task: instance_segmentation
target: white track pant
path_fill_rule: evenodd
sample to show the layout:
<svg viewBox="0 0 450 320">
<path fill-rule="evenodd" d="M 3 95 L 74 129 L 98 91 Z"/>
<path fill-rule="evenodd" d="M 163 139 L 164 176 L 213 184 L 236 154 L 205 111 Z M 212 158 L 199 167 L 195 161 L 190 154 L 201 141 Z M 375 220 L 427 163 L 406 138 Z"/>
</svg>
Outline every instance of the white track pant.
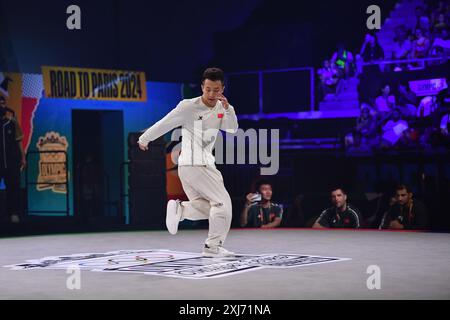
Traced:
<svg viewBox="0 0 450 320">
<path fill-rule="evenodd" d="M 219 170 L 212 166 L 179 166 L 178 173 L 184 190 L 189 200 L 181 203 L 182 212 L 181 219 L 196 220 L 200 220 L 209 219 L 209 230 L 208 237 L 205 244 L 211 247 L 217 246 L 223 244 L 230 229 L 232 217 L 232 206 L 231 199 L 224 185 L 222 176 Z"/>
</svg>

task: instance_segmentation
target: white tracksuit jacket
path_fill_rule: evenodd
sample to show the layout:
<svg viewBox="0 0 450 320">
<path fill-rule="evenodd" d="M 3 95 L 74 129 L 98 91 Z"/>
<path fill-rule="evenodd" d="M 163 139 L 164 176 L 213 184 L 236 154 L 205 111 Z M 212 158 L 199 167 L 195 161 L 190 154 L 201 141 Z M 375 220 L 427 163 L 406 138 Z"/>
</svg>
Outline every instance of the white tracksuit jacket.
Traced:
<svg viewBox="0 0 450 320">
<path fill-rule="evenodd" d="M 219 129 L 231 133 L 235 133 L 238 128 L 237 118 L 233 107 L 230 104 L 227 111 L 219 100 L 213 108 L 208 108 L 202 101 L 200 96 L 195 98 L 182 100 L 178 105 L 163 118 L 145 131 L 139 138 L 139 143 L 145 145 L 177 127 L 182 126 L 182 144 L 181 153 L 178 162 L 179 166 L 215 166 L 215 159 L 212 152 L 217 134 Z"/>
</svg>

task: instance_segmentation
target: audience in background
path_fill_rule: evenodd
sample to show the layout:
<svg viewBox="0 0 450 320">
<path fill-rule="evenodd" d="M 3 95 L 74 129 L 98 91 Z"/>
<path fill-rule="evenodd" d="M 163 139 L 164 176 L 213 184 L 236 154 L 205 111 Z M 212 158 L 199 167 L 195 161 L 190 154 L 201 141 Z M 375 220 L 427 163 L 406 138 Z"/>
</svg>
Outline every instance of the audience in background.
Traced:
<svg viewBox="0 0 450 320">
<path fill-rule="evenodd" d="M 387 84 L 382 87 L 381 91 L 381 95 L 376 98 L 375 101 L 375 108 L 377 113 L 377 117 L 378 123 L 380 123 L 387 119 L 395 107 L 396 103 L 396 99 L 394 95 L 391 92 L 390 86 Z"/>
<path fill-rule="evenodd" d="M 418 99 L 415 93 L 411 91 L 409 85 L 406 85 L 402 83 L 401 82 L 398 86 L 398 95 L 397 108 L 399 108 L 402 114 L 406 117 L 413 117 L 416 115 L 417 109 Z"/>
<path fill-rule="evenodd" d="M 320 86 L 322 98 L 329 93 L 335 93 L 336 91 L 337 85 L 339 81 L 339 72 L 334 64 L 330 64 L 330 60 L 325 60 L 322 67 L 317 71 L 320 81 Z"/>
<path fill-rule="evenodd" d="M 392 52 L 386 59 L 398 60 L 398 63 L 368 65 L 364 69 L 371 70 L 376 74 L 384 70 L 396 71 L 422 69 L 428 66 L 440 65 L 445 62 L 450 55 L 450 1 L 434 1 L 416 7 L 416 22 L 414 26 L 408 27 L 402 24 L 395 27 L 392 47 L 386 49 Z M 336 98 L 346 89 L 348 76 L 362 74 L 364 63 L 383 61 L 385 57 L 384 50 L 379 43 L 377 34 L 373 31 L 365 35 L 364 42 L 359 52 L 354 59 L 349 50 L 341 45 L 331 60 L 331 65 L 337 66 L 338 74 L 333 77 L 322 77 L 320 72 L 322 92 L 334 92 Z M 409 102 L 399 102 L 398 106 L 406 118 L 413 117 L 417 115 L 412 106 L 417 108 L 418 104 Z M 391 112 L 394 106 L 387 102 L 377 101 L 381 103 L 380 112 Z M 420 59 L 424 58 L 439 58 L 439 60 L 415 61 L 403 61 L 401 60 Z M 401 92 L 399 87 L 399 94 L 410 95 L 410 92 Z M 388 105 L 391 105 L 389 111 L 387 111 Z M 327 94 L 322 94 L 323 98 Z M 381 118 L 382 122 L 385 118 Z"/>
<path fill-rule="evenodd" d="M 440 151 L 447 152 L 450 145 L 450 89 L 446 88 L 437 95 L 418 96 L 411 89 L 409 83 L 392 80 L 396 84 L 392 92 L 390 85 L 383 85 L 380 96 L 361 97 L 370 104 L 361 104 L 361 113 L 356 122 L 356 126 L 345 134 L 345 143 L 347 154 L 352 156 L 370 155 L 372 151 L 382 151 L 387 149 L 406 150 L 421 150 L 425 153 Z M 392 64 L 382 64 L 365 68 L 373 68 L 375 75 L 380 73 L 377 69 L 394 71 L 411 70 L 444 63 L 445 59 L 439 60 L 414 62 L 401 60 L 429 58 L 445 58 L 450 56 L 450 1 L 441 1 L 425 0 L 423 5 L 416 7 L 416 24 L 411 28 L 401 24 L 395 28 L 394 45 L 385 49 L 393 53 L 386 58 L 399 61 Z M 401 228 L 410 229 L 426 227 L 426 210 L 420 202 L 412 198 L 412 193 L 403 185 L 397 192 L 387 216 L 387 228 Z M 335 85 L 334 90 L 340 91 L 342 84 L 349 74 L 344 66 L 350 67 L 352 63 L 346 63 L 344 46 L 333 55 L 331 64 L 318 72 L 323 85 Z M 363 72 L 363 63 L 377 62 L 385 59 L 384 52 L 375 33 L 368 33 L 356 58 L 357 76 Z M 324 211 L 313 227 L 340 226 L 341 221 L 331 208 Z M 335 212 L 338 212 L 339 194 L 333 202 Z M 328 73 L 324 72 L 332 66 L 336 66 L 337 71 Z M 378 225 L 382 215 L 377 215 Z"/>
<path fill-rule="evenodd" d="M 377 123 L 375 117 L 371 114 L 371 110 L 367 105 L 363 105 L 361 109 L 361 113 L 356 121 L 356 125 L 352 132 L 346 136 L 346 140 L 347 152 L 348 155 L 363 155 L 371 152 L 371 147 L 375 147 L 378 143 L 377 130 Z"/>
<path fill-rule="evenodd" d="M 325 97 L 329 93 L 334 93 L 334 98 L 337 98 L 342 91 L 347 87 L 347 81 L 354 73 L 354 59 L 353 55 L 343 44 L 339 44 L 336 52 L 334 52 L 330 60 L 325 60 L 322 67 L 317 71 L 322 84 L 320 85 L 322 97 Z"/>
<path fill-rule="evenodd" d="M 346 48 L 344 44 L 339 44 L 337 50 L 333 55 L 331 59 L 331 63 L 335 65 L 339 71 L 340 75 L 340 79 L 341 78 L 345 80 L 349 78 L 348 77 L 352 75 L 353 71 L 353 67 L 354 61 L 353 54 L 348 50 Z"/>
<path fill-rule="evenodd" d="M 438 33 L 442 31 L 442 30 L 446 30 L 448 27 L 448 25 L 446 21 L 445 15 L 444 13 L 440 13 L 437 15 L 437 19 L 433 27 L 433 31 L 434 33 Z"/>
<path fill-rule="evenodd" d="M 381 148 L 388 148 L 396 145 L 404 139 L 407 139 L 404 135 L 405 130 L 409 128 L 408 122 L 401 118 L 401 114 L 400 110 L 396 108 L 392 113 L 390 120 L 387 121 L 382 128 L 382 135 Z"/>
<path fill-rule="evenodd" d="M 384 85 L 381 89 L 381 94 L 375 97 L 370 93 L 370 97 L 361 97 L 370 104 L 361 103 L 361 113 L 354 128 L 346 131 L 345 140 L 347 155 L 370 155 L 372 151 L 381 151 L 393 148 L 397 150 L 419 148 L 425 153 L 430 151 L 445 150 L 445 146 L 450 147 L 450 91 L 448 87 L 436 96 L 418 96 L 411 89 L 409 83 L 403 81 L 401 76 L 397 79 L 388 80 L 396 86 Z M 361 74 L 363 63 L 377 62 L 386 59 L 399 60 L 391 64 L 372 65 L 367 68 L 395 71 L 410 70 L 440 64 L 445 60 L 420 62 L 402 61 L 403 60 L 450 56 L 450 1 L 431 1 L 425 0 L 424 5 L 416 7 L 416 24 L 410 28 L 400 24 L 395 28 L 394 45 L 385 51 L 393 53 L 385 57 L 385 52 L 379 43 L 376 33 L 366 33 L 363 45 L 354 60 L 352 53 L 341 44 L 330 60 L 324 61 L 323 66 L 318 71 L 323 96 L 329 93 L 339 94 L 345 86 L 348 77 L 353 75 L 355 63 L 357 68 L 357 75 Z M 392 191 L 379 197 L 373 220 L 377 226 L 394 229 L 418 229 L 427 227 L 427 215 L 425 206 L 419 201 L 413 198 L 413 193 L 403 184 L 397 189 L 395 197 L 391 198 L 388 212 L 380 203 L 393 195 Z M 334 227 L 360 227 L 361 216 L 354 206 L 347 203 L 347 196 L 341 188 L 332 191 L 333 207 L 326 209 L 315 221 L 313 228 Z M 302 198 L 297 196 L 294 203 L 283 220 L 283 226 L 303 226 Z M 291 223 L 290 220 L 299 218 L 302 223 Z M 381 224 L 382 212 L 386 213 Z"/>
<path fill-rule="evenodd" d="M 404 25 L 400 25 L 395 28 L 394 43 L 392 57 L 395 60 L 420 59 L 430 57 L 438 58 L 450 55 L 450 43 L 449 36 L 450 26 L 449 1 L 439 1 L 428 5 L 420 6 L 416 7 L 416 23 L 413 29 L 409 29 Z M 442 64 L 446 60 L 441 61 L 432 61 L 408 63 L 407 69 L 412 69 L 423 68 L 430 65 Z M 392 66 L 390 70 L 400 71 L 405 69 L 405 65 L 399 63 Z"/>
<path fill-rule="evenodd" d="M 394 46 L 392 54 L 392 59 L 396 60 L 407 59 L 409 56 L 412 49 L 412 44 L 411 42 L 408 38 L 408 33 L 406 28 L 404 25 L 400 25 L 395 29 Z"/>
<path fill-rule="evenodd" d="M 418 105 L 416 116 L 419 118 L 429 117 L 437 108 L 436 99 L 436 97 L 428 96 L 423 98 L 420 102 L 419 107 Z"/>
<path fill-rule="evenodd" d="M 416 25 L 412 33 L 412 45 L 413 47 L 409 58 L 415 58 L 438 57 L 444 56 L 450 52 L 450 44 L 448 40 L 449 24 L 449 1 L 438 1 L 429 5 L 425 4 L 425 7 L 421 6 L 416 7 Z M 429 61 L 425 65 L 434 65 L 436 62 Z M 426 66 L 421 62 L 420 67 Z"/>
<path fill-rule="evenodd" d="M 331 199 L 333 206 L 329 208 L 322 211 L 322 212 L 314 224 L 313 228 L 361 228 L 361 215 L 358 209 L 352 205 L 347 202 L 347 195 L 343 188 L 339 188 L 332 189 L 331 195 Z"/>
<path fill-rule="evenodd" d="M 429 56 L 432 57 L 444 57 L 450 55 L 450 47 L 449 30 L 447 29 L 442 29 L 435 37 L 432 45 L 429 52 Z"/>
<path fill-rule="evenodd" d="M 415 31 L 413 43 L 412 42 L 411 58 L 416 59 L 424 58 L 427 56 L 428 50 L 430 47 L 430 40 L 426 34 L 421 28 L 417 28 Z"/>
<path fill-rule="evenodd" d="M 420 149 L 427 152 L 444 151 L 444 148 L 450 145 L 450 138 L 447 127 L 450 104 L 450 92 L 449 88 L 442 89 L 437 95 L 424 96 L 419 99 L 410 88 L 409 84 L 400 82 L 396 94 L 391 93 L 391 88 L 388 84 L 382 87 L 382 94 L 376 98 L 373 107 L 366 103 L 361 103 L 361 112 L 356 122 L 356 126 L 345 134 L 345 146 L 347 155 L 354 156 L 369 154 L 373 151 L 380 151 L 393 148 L 400 150 Z"/>
<path fill-rule="evenodd" d="M 430 19 L 426 12 L 425 8 L 421 6 L 417 6 L 415 11 L 416 15 L 416 21 L 415 30 L 419 29 L 423 29 L 429 31 L 431 27 L 431 24 Z"/>
<path fill-rule="evenodd" d="M 357 118 L 356 123 L 355 131 L 361 134 L 362 138 L 367 142 L 369 140 L 374 138 L 376 134 L 376 119 L 371 115 L 369 107 L 365 106 L 363 106 L 361 110 L 360 116 Z"/>
<path fill-rule="evenodd" d="M 395 202 L 386 213 L 381 224 L 381 228 L 394 229 L 426 229 L 428 226 L 428 214 L 426 206 L 421 202 L 413 197 L 413 193 L 407 186 L 402 184 L 396 187 Z"/>
<path fill-rule="evenodd" d="M 362 58 L 364 62 L 370 62 L 382 60 L 384 59 L 384 52 L 378 41 L 378 37 L 375 33 L 371 34 L 367 33 L 365 37 L 365 40 L 362 47 L 360 51 L 360 55 Z"/>
<path fill-rule="evenodd" d="M 241 227 L 264 228 L 274 228 L 280 226 L 282 220 L 283 212 L 282 206 L 272 202 L 272 196 L 273 194 L 271 182 L 265 180 L 261 180 L 257 184 L 256 188 L 257 192 L 247 194 L 245 207 L 242 212 L 240 221 Z"/>
</svg>

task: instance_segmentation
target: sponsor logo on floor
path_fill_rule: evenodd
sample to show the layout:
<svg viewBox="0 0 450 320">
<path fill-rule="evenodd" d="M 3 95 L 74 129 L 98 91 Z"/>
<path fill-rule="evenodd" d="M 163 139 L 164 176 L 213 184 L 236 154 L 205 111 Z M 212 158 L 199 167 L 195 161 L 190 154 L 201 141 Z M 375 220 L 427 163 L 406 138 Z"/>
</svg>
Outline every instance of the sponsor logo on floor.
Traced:
<svg viewBox="0 0 450 320">
<path fill-rule="evenodd" d="M 65 269 L 76 266 L 83 270 L 102 272 L 121 272 L 136 273 L 190 279 L 208 279 L 234 275 L 244 272 L 270 268 L 291 268 L 350 260 L 349 258 L 326 257 L 297 254 L 263 254 L 257 255 L 239 254 L 233 257 L 221 258 L 206 258 L 197 253 L 172 251 L 159 249 L 157 250 L 122 250 L 103 253 L 87 253 L 48 257 L 33 260 L 29 260 L 25 263 L 4 266 L 13 270 L 52 269 Z"/>
</svg>

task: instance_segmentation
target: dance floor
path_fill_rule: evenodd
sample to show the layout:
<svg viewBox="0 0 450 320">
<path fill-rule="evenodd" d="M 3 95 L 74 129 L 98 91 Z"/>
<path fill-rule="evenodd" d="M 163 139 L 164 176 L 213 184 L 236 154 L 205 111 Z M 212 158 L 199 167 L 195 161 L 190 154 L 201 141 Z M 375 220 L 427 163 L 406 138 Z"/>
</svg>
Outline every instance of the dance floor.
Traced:
<svg viewBox="0 0 450 320">
<path fill-rule="evenodd" d="M 237 229 L 230 232 L 225 247 L 241 255 L 241 260 L 219 261 L 198 257 L 208 230 L 181 230 L 174 237 L 165 231 L 90 233 L 4 238 L 0 238 L 0 299 L 161 299 L 180 300 L 236 299 L 255 300 L 300 299 L 450 299 L 450 234 L 438 233 L 338 230 L 284 229 L 269 230 Z M 16 270 L 10 266 L 49 257 L 74 257 L 70 255 L 96 253 L 95 261 L 86 256 L 79 273 L 79 289 L 68 289 L 68 280 L 72 275 L 67 268 L 35 267 Z M 183 268 L 184 277 L 173 277 L 175 268 Z M 102 263 L 106 263 L 110 270 L 93 270 Z M 155 264 L 156 259 L 164 260 L 164 256 L 170 256 L 171 260 Z M 134 265 L 111 270 L 126 263 Z M 226 268 L 226 273 L 213 273 Z M 164 275 L 160 272 L 161 268 L 169 272 Z M 117 252 L 112 255 L 100 255 L 109 252 Z M 207 276 L 198 277 L 200 271 Z M 375 282 L 380 288 L 373 288 Z"/>
</svg>

